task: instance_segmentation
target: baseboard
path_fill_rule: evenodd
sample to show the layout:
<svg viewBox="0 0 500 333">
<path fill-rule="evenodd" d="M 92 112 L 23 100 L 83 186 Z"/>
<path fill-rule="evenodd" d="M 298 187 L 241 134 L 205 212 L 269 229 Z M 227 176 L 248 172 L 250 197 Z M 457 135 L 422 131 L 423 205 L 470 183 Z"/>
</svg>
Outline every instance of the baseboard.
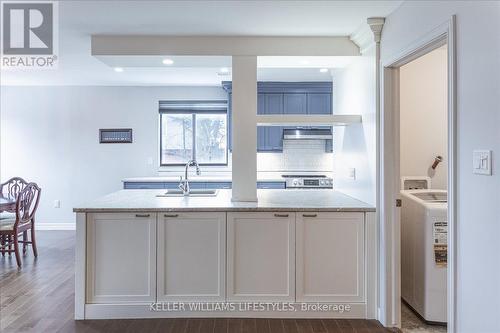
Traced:
<svg viewBox="0 0 500 333">
<path fill-rule="evenodd" d="M 225 304 L 235 306 L 233 310 L 223 310 L 218 311 L 212 310 L 188 310 L 192 306 L 203 306 L 202 303 L 163 302 L 155 303 L 153 299 L 151 303 L 132 303 L 88 304 L 84 304 L 84 319 L 129 319 L 152 318 L 262 318 L 266 318 L 323 319 L 366 319 L 366 303 L 338 303 L 336 305 L 350 305 L 351 309 L 349 311 L 341 312 L 329 310 L 327 311 L 309 311 L 301 309 L 302 304 L 308 303 L 275 303 L 269 302 L 259 303 L 219 302 L 205 303 L 214 306 L 217 304 L 221 305 Z M 244 306 L 253 305 L 259 306 L 266 304 L 269 306 L 282 304 L 295 307 L 297 311 L 283 311 L 268 309 L 249 311 L 241 310 L 239 303 Z M 185 304 L 185 310 L 179 311 L 168 309 L 168 305 L 181 304 Z M 335 305 L 336 303 L 311 303 L 313 306 L 320 305 Z M 152 310 L 151 306 L 157 306 L 158 311 Z"/>
<path fill-rule="evenodd" d="M 40 223 L 35 225 L 35 229 L 38 230 L 75 230 L 75 223 Z"/>
</svg>

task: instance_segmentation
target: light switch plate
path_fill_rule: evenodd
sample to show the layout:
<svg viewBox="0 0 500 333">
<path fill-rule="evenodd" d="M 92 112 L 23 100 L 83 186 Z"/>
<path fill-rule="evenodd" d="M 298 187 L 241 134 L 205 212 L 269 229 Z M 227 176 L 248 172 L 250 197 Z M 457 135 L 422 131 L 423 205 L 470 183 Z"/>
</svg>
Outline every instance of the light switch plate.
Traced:
<svg viewBox="0 0 500 333">
<path fill-rule="evenodd" d="M 473 174 L 490 175 L 492 174 L 491 167 L 492 163 L 491 156 L 491 150 L 474 150 L 473 153 Z"/>
</svg>

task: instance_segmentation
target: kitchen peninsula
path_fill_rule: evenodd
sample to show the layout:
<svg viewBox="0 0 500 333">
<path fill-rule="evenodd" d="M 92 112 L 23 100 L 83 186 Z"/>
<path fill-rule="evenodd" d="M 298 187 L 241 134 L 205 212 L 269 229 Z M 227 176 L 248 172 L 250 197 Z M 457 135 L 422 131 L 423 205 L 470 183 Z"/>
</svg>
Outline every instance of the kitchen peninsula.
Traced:
<svg viewBox="0 0 500 333">
<path fill-rule="evenodd" d="M 165 190 L 136 189 L 115 192 L 75 208 L 77 221 L 75 317 L 79 319 L 175 317 L 278 317 L 331 318 L 376 318 L 376 258 L 375 209 L 370 205 L 333 190 L 257 190 L 258 202 L 231 202 L 231 189 L 218 190 L 213 196 L 177 196 L 165 197 Z M 283 311 L 282 307 L 270 307 L 258 312 L 238 307 L 233 311 L 226 307 L 222 310 L 212 306 L 209 311 L 175 306 L 192 302 L 211 304 L 246 304 L 250 303 L 283 304 L 293 307 L 294 311 Z"/>
</svg>

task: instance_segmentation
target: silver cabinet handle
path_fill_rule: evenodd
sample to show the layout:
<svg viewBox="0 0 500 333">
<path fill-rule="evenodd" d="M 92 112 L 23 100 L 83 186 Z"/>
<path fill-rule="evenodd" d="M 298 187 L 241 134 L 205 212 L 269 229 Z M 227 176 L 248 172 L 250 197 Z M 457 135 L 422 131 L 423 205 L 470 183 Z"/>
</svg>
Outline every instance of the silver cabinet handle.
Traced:
<svg viewBox="0 0 500 333">
<path fill-rule="evenodd" d="M 317 217 L 317 214 L 303 214 L 303 217 Z"/>
<path fill-rule="evenodd" d="M 180 215 L 178 214 L 164 214 L 164 217 L 168 218 L 169 217 L 177 217 Z"/>
<path fill-rule="evenodd" d="M 278 213 L 274 214 L 275 217 L 289 217 L 289 214 L 276 214 Z"/>
<path fill-rule="evenodd" d="M 135 214 L 135 217 L 141 218 L 145 218 L 150 217 L 150 214 Z"/>
</svg>

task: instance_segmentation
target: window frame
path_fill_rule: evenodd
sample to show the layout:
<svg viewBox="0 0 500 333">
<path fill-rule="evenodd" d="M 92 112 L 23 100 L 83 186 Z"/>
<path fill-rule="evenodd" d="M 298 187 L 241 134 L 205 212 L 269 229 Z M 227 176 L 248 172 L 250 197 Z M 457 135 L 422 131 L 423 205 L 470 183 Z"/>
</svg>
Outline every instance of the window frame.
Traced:
<svg viewBox="0 0 500 333">
<path fill-rule="evenodd" d="M 193 144 L 191 158 L 196 160 L 196 115 L 199 114 L 211 115 L 214 114 L 224 114 L 226 121 L 226 128 L 225 132 L 226 136 L 226 146 L 225 163 L 197 163 L 201 166 L 228 166 L 229 156 L 229 147 L 228 143 L 229 137 L 229 123 L 228 110 L 226 107 L 225 111 L 221 110 L 198 110 L 194 109 L 176 110 L 159 110 L 159 157 L 160 167 L 172 167 L 185 166 L 187 163 L 163 163 L 162 156 L 163 147 L 162 144 L 162 138 L 163 128 L 162 115 L 175 114 L 191 114 L 193 127 L 192 134 L 192 140 Z"/>
</svg>

